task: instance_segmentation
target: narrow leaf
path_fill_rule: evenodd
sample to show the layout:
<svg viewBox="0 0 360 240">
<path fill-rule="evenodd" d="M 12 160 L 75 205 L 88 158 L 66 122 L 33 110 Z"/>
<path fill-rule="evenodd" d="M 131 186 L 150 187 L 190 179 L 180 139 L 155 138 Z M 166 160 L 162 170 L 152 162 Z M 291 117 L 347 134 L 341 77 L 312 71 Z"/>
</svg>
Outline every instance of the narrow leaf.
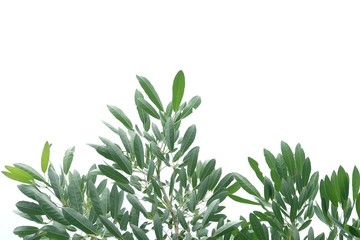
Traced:
<svg viewBox="0 0 360 240">
<path fill-rule="evenodd" d="M 264 182 L 264 178 L 263 174 L 259 168 L 258 163 L 257 161 L 250 157 L 248 157 L 248 161 L 251 167 L 255 173 L 258 179 L 262 182 Z"/>
<path fill-rule="evenodd" d="M 14 164 L 15 167 L 24 171 L 30 175 L 35 179 L 40 181 L 46 184 L 47 184 L 47 183 L 43 176 L 33 168 L 25 164 L 21 163 L 18 163 Z"/>
<path fill-rule="evenodd" d="M 288 169 L 292 177 L 295 173 L 295 164 L 294 155 L 289 145 L 286 143 L 282 141 L 281 144 L 281 150 L 286 166 Z"/>
<path fill-rule="evenodd" d="M 37 227 L 31 226 L 18 226 L 20 227 L 16 227 L 13 231 L 14 234 L 20 237 L 24 237 L 38 232 L 39 229 Z"/>
<path fill-rule="evenodd" d="M 128 193 L 127 198 L 130 203 L 135 209 L 139 211 L 146 217 L 148 216 L 148 214 L 145 208 L 141 203 L 137 197 L 133 195 L 129 194 Z"/>
<path fill-rule="evenodd" d="M 60 185 L 60 181 L 59 177 L 54 168 L 51 164 L 50 167 L 48 169 L 48 174 L 51 186 L 53 189 L 56 196 L 60 201 L 61 199 L 62 193 L 62 189 Z"/>
<path fill-rule="evenodd" d="M 152 84 L 151 84 L 149 80 L 144 77 L 140 76 L 136 76 L 141 86 L 151 101 L 156 105 L 159 110 L 163 111 L 163 106 L 159 97 L 159 96 L 156 91 Z"/>
<path fill-rule="evenodd" d="M 46 233 L 45 236 L 52 240 L 66 240 L 70 238 L 70 235 L 66 232 L 65 228 L 59 228 L 55 226 L 51 225 L 45 225 L 45 226 L 41 228 L 41 232 L 42 231 Z"/>
<path fill-rule="evenodd" d="M 187 230 L 189 228 L 188 223 L 187 223 L 184 215 L 182 211 L 183 210 L 177 209 L 177 214 L 176 214 L 179 221 L 179 222 L 184 229 Z"/>
<path fill-rule="evenodd" d="M 119 120 L 125 127 L 129 129 L 133 129 L 133 126 L 131 121 L 130 120 L 121 109 L 120 109 L 115 106 L 109 105 L 107 106 L 109 110 L 115 118 Z"/>
<path fill-rule="evenodd" d="M 42 215 L 46 214 L 44 212 L 38 204 L 32 202 L 24 201 L 20 201 L 16 203 L 16 206 L 20 211 L 30 215 Z"/>
<path fill-rule="evenodd" d="M 183 97 L 185 86 L 185 77 L 183 71 L 180 70 L 176 75 L 173 83 L 172 102 L 173 108 L 175 112 L 177 111 L 181 103 L 181 101 Z"/>
<path fill-rule="evenodd" d="M 82 214 L 83 212 L 82 206 L 83 204 L 83 199 L 80 187 L 80 183 L 74 179 L 70 179 L 70 181 L 68 187 L 68 196 L 70 204 L 70 208 L 71 207 L 77 211 Z"/>
<path fill-rule="evenodd" d="M 162 234 L 163 236 L 162 223 L 162 222 L 158 214 L 156 212 L 153 218 L 153 222 L 154 228 L 156 239 L 163 239 Z"/>
<path fill-rule="evenodd" d="M 150 105 L 152 104 L 148 103 L 145 99 L 140 99 L 142 98 L 138 99 L 137 100 L 138 107 L 139 107 L 143 110 L 148 114 L 153 117 L 157 119 L 160 119 L 160 115 L 159 114 L 155 108 Z"/>
<path fill-rule="evenodd" d="M 137 133 L 134 138 L 134 149 L 135 155 L 137 162 L 138 166 L 142 169 L 144 166 L 144 151 L 142 142 Z"/>
<path fill-rule="evenodd" d="M 138 240 L 149 240 L 149 238 L 147 237 L 145 232 L 140 228 L 139 228 L 133 224 L 130 224 L 130 226 L 134 234 Z"/>
<path fill-rule="evenodd" d="M 352 177 L 352 190 L 353 196 L 353 200 L 354 202 L 356 198 L 359 191 L 360 183 L 360 176 L 358 168 L 355 166 L 353 170 Z"/>
<path fill-rule="evenodd" d="M 65 153 L 65 155 L 63 159 L 63 169 L 65 174 L 67 174 L 71 166 L 73 160 L 75 149 L 75 147 L 72 147 L 68 149 Z"/>
<path fill-rule="evenodd" d="M 256 235 L 258 239 L 267 239 L 266 236 L 266 234 L 259 220 L 254 213 L 250 213 L 250 222 L 255 234 Z"/>
<path fill-rule="evenodd" d="M 120 232 L 114 223 L 113 223 L 108 219 L 104 216 L 99 216 L 99 218 L 101 222 L 105 227 L 114 237 L 118 238 L 122 238 L 122 236 Z"/>
<path fill-rule="evenodd" d="M 214 201 L 209 205 L 204 213 L 202 223 L 203 227 L 204 226 L 208 223 L 210 219 L 216 212 L 219 206 L 220 201 L 218 200 L 220 199 L 218 199 Z"/>
<path fill-rule="evenodd" d="M 174 150 L 175 136 L 174 126 L 174 122 L 172 117 L 169 117 L 166 122 L 164 130 L 165 134 L 166 143 L 168 147 L 169 150 L 172 151 Z"/>
<path fill-rule="evenodd" d="M 196 127 L 195 125 L 191 125 L 186 131 L 183 138 L 181 146 L 181 150 L 184 154 L 189 147 L 190 147 L 194 140 L 196 135 Z"/>
<path fill-rule="evenodd" d="M 241 225 L 241 222 L 239 221 L 233 221 L 225 224 L 216 230 L 212 236 L 211 239 L 217 239 L 217 238 L 227 234 L 230 233 Z"/>
<path fill-rule="evenodd" d="M 102 207 L 100 199 L 99 194 L 93 182 L 92 181 L 88 181 L 87 184 L 87 188 L 89 192 L 90 197 L 92 205 L 93 208 L 97 215 L 101 215 L 104 214 L 104 210 Z"/>
<path fill-rule="evenodd" d="M 193 148 L 184 156 L 183 162 L 186 163 L 187 163 L 187 173 L 189 177 L 192 176 L 193 172 L 195 171 L 198 159 L 199 152 L 200 148 L 198 146 Z"/>
<path fill-rule="evenodd" d="M 254 205 L 260 205 L 260 204 L 254 201 L 250 200 L 234 195 L 228 195 L 230 198 L 237 202 L 242 203 Z"/>
<path fill-rule="evenodd" d="M 88 219 L 81 214 L 79 213 L 75 210 L 71 208 L 65 207 L 62 210 L 63 213 L 66 220 L 70 222 L 70 223 L 84 232 L 88 234 L 96 234 L 96 229 Z"/>
<path fill-rule="evenodd" d="M 45 212 L 48 217 L 65 225 L 69 225 L 69 223 L 64 217 L 62 213 L 60 208 L 53 203 L 48 196 L 42 193 L 36 193 L 35 197 L 37 202 L 38 202 L 43 211 Z"/>
<path fill-rule="evenodd" d="M 129 180 L 123 175 L 119 172 L 117 171 L 113 168 L 109 166 L 105 165 L 98 165 L 99 170 L 106 176 L 115 181 L 118 182 L 126 184 L 129 184 Z"/>
<path fill-rule="evenodd" d="M 244 190 L 250 194 L 260 198 L 261 196 L 257 189 L 250 183 L 248 179 L 239 174 L 235 174 L 235 178 L 241 185 Z"/>
<path fill-rule="evenodd" d="M 188 103 L 183 110 L 182 114 L 181 115 L 182 118 L 185 118 L 190 115 L 193 111 L 193 109 L 197 109 L 198 107 L 201 103 L 201 98 L 198 96 L 194 96 Z"/>
<path fill-rule="evenodd" d="M 50 144 L 46 141 L 43 148 L 41 159 L 41 168 L 43 173 L 45 173 L 47 169 L 49 164 L 50 154 Z"/>
</svg>

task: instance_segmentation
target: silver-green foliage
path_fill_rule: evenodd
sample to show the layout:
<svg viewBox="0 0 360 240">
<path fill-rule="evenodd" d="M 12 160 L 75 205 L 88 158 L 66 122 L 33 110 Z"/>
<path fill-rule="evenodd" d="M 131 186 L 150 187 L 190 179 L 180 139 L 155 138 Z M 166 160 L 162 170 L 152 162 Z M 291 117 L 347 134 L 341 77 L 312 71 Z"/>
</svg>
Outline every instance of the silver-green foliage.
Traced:
<svg viewBox="0 0 360 240">
<path fill-rule="evenodd" d="M 36 226 L 21 226 L 14 229 L 15 234 L 26 239 L 105 239 L 109 238 L 122 239 L 216 239 L 230 233 L 240 225 L 239 221 L 230 222 L 222 212 L 225 207 L 220 205 L 227 195 L 227 188 L 234 179 L 231 173 L 222 178 L 222 169 L 217 167 L 214 159 L 203 161 L 199 159 L 199 146 L 193 146 L 196 135 L 196 125 L 181 127 L 182 120 L 189 116 L 201 103 L 200 96 L 195 96 L 187 102 L 182 100 L 185 86 L 185 77 L 182 71 L 178 71 L 173 82 L 172 99 L 165 107 L 154 87 L 145 77 L 136 76 L 143 91 L 135 90 L 135 102 L 141 125 L 136 124 L 119 107 L 108 105 L 109 112 L 119 121 L 119 126 L 115 127 L 105 122 L 106 126 L 118 136 L 118 142 L 100 137 L 101 144 L 89 144 L 104 158 L 104 163 L 92 166 L 88 173 L 82 176 L 75 170 L 71 171 L 75 148 L 70 148 L 66 151 L 62 166 L 58 172 L 50 161 L 50 144 L 46 141 L 41 158 L 41 174 L 31 167 L 24 164 L 14 164 L 14 166 L 6 166 L 7 171 L 2 171 L 6 176 L 23 184 L 19 185 L 19 190 L 30 199 L 23 201 L 19 201 L 16 205 L 21 216 L 36 223 Z"/>
<path fill-rule="evenodd" d="M 88 239 L 121 239 L 130 240 L 165 239 L 244 240 L 306 240 L 360 239 L 360 175 L 356 166 L 351 175 L 341 166 L 329 176 L 319 180 L 319 172 L 312 172 L 311 162 L 299 143 L 293 151 L 287 143 L 281 141 L 281 153 L 276 156 L 265 148 L 264 155 L 269 174 L 264 174 L 256 160 L 249 157 L 248 161 L 258 180 L 261 187 L 257 188 L 257 184 L 240 173 L 229 173 L 223 176 L 221 168 L 216 167 L 215 159 L 203 161 L 199 159 L 200 147 L 194 144 L 197 131 L 195 125 L 181 126 L 182 120 L 188 117 L 201 103 L 200 96 L 195 96 L 187 102 L 183 101 L 185 85 L 185 77 L 183 72 L 179 70 L 173 81 L 171 102 L 165 105 L 149 80 L 141 76 L 136 76 L 143 91 L 135 90 L 135 102 L 140 124 L 136 124 L 119 107 L 108 105 L 109 112 L 118 120 L 119 127 L 103 122 L 115 135 L 117 142 L 100 137 L 101 144 L 90 144 L 104 159 L 103 163 L 91 166 L 87 174 L 81 176 L 76 170 L 70 170 L 76 148 L 70 148 L 66 151 L 60 171 L 56 171 L 50 160 L 51 143 L 45 142 L 41 156 L 41 173 L 26 164 L 18 163 L 4 168 L 3 174 L 11 179 L 23 183 L 17 186 L 28 199 L 16 202 L 19 215 L 33 222 L 36 226 L 19 226 L 14 229 L 14 234 L 24 239 L 71 239 L 75 240 Z M 228 197 L 241 204 L 248 204 L 258 208 L 251 212 L 247 218 L 240 215 L 238 221 L 231 221 L 224 213 L 222 203 Z M 315 216 L 330 228 L 328 235 L 321 233 L 315 236 L 313 222 Z"/>
</svg>

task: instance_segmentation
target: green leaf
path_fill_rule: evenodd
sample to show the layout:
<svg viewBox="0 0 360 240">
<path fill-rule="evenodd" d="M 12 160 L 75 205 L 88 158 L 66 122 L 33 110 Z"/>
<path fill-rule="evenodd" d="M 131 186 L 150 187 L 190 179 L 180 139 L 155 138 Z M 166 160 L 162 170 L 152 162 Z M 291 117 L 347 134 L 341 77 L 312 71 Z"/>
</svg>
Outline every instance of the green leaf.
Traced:
<svg viewBox="0 0 360 240">
<path fill-rule="evenodd" d="M 358 218 L 360 218 L 360 192 L 357 196 L 356 201 L 356 211 L 358 215 Z"/>
<path fill-rule="evenodd" d="M 173 83 L 172 102 L 173 108 L 175 112 L 177 111 L 181 103 L 181 101 L 183 97 L 185 86 L 185 77 L 183 71 L 180 70 L 176 75 Z"/>
<path fill-rule="evenodd" d="M 198 159 L 199 152 L 200 148 L 197 146 L 193 148 L 184 156 L 183 161 L 185 163 L 187 163 L 187 173 L 189 177 L 192 176 L 192 175 L 196 168 Z"/>
<path fill-rule="evenodd" d="M 338 170 L 338 181 L 340 192 L 341 202 L 345 205 L 344 203 L 347 201 L 349 193 L 349 176 L 346 172 L 342 166 L 340 166 Z"/>
<path fill-rule="evenodd" d="M 169 150 L 172 152 L 174 150 L 175 136 L 174 126 L 174 122 L 172 117 L 169 117 L 166 122 L 164 129 L 166 142 L 167 145 Z"/>
<path fill-rule="evenodd" d="M 188 148 L 190 147 L 194 140 L 196 135 L 196 127 L 195 125 L 191 125 L 186 131 L 183 138 L 181 145 L 181 152 L 185 153 Z"/>
<path fill-rule="evenodd" d="M 155 123 L 152 123 L 152 130 L 155 136 L 157 141 L 162 141 L 163 137 L 159 129 Z"/>
<path fill-rule="evenodd" d="M 50 154 L 50 147 L 51 145 L 46 141 L 43 148 L 41 159 L 41 168 L 43 173 L 45 173 L 47 169 L 49 164 Z"/>
<path fill-rule="evenodd" d="M 353 196 L 353 200 L 354 202 L 358 194 L 360 186 L 360 176 L 358 168 L 355 166 L 353 170 L 352 177 L 352 190 Z"/>
<path fill-rule="evenodd" d="M 281 144 L 281 150 L 286 166 L 288 169 L 292 177 L 295 173 L 295 164 L 294 155 L 289 145 L 286 143 L 282 141 Z"/>
<path fill-rule="evenodd" d="M 106 176 L 115 181 L 118 182 L 125 184 L 129 184 L 129 180 L 123 175 L 111 167 L 106 165 L 98 165 L 99 170 Z"/>
<path fill-rule="evenodd" d="M 24 201 L 20 201 L 16 203 L 16 206 L 20 211 L 30 215 L 42 215 L 46 214 L 44 212 L 38 204 L 32 202 Z"/>
<path fill-rule="evenodd" d="M 232 232 L 234 230 L 238 228 L 241 224 L 241 222 L 239 221 L 233 221 L 225 224 L 216 230 L 212 236 L 211 239 L 217 239 L 217 238 Z"/>
<path fill-rule="evenodd" d="M 46 225 L 42 227 L 41 230 L 42 231 L 46 233 L 45 236 L 52 240 L 66 240 L 70 238 L 70 235 L 66 232 L 65 228 L 62 228 L 62 229 L 52 225 Z"/>
<path fill-rule="evenodd" d="M 128 174 L 132 174 L 132 166 L 130 161 L 129 160 L 123 153 L 119 147 L 107 139 L 100 137 L 101 141 L 106 145 L 112 157 L 112 158 L 119 166 L 124 172 Z"/>
<path fill-rule="evenodd" d="M 357 238 L 359 238 L 360 236 L 360 229 L 354 227 L 349 225 L 345 225 L 345 228 L 347 228 L 351 235 Z"/>
<path fill-rule="evenodd" d="M 276 170 L 276 159 L 274 155 L 269 151 L 266 149 L 263 150 L 263 151 L 266 163 L 267 163 L 268 167 L 272 170 Z"/>
<path fill-rule="evenodd" d="M 213 190 L 218 182 L 219 182 L 220 179 L 222 174 L 222 170 L 223 169 L 219 168 L 215 170 L 210 174 L 210 176 L 211 180 L 210 178 L 209 190 Z"/>
<path fill-rule="evenodd" d="M 140 76 L 136 76 L 141 86 L 151 101 L 156 105 L 159 110 L 163 111 L 163 106 L 159 97 L 153 86 L 150 82 L 149 80 L 144 77 Z"/>
<path fill-rule="evenodd" d="M 36 200 L 35 195 L 40 193 L 40 192 L 35 186 L 31 185 L 29 185 L 21 184 L 17 186 L 20 191 L 25 195 L 30 198 L 34 200 Z"/>
<path fill-rule="evenodd" d="M 138 165 L 142 170 L 144 166 L 144 151 L 142 142 L 138 134 L 135 134 L 134 141 L 134 149 L 135 155 L 137 162 Z"/>
<path fill-rule="evenodd" d="M 312 220 L 310 219 L 306 221 L 300 226 L 299 231 L 301 231 L 305 229 L 311 224 Z"/>
<path fill-rule="evenodd" d="M 112 218 L 115 219 L 117 218 L 119 211 L 123 201 L 124 193 L 122 190 L 119 194 L 117 187 L 118 186 L 114 184 L 112 187 L 110 194 L 110 210 Z"/>
<path fill-rule="evenodd" d="M 13 165 L 15 166 L 15 167 L 24 171 L 30 175 L 35 179 L 40 181 L 46 184 L 47 184 L 46 179 L 45 181 L 44 177 L 33 168 L 25 164 L 19 163 L 17 163 Z"/>
<path fill-rule="evenodd" d="M 291 204 L 292 200 L 291 188 L 290 184 L 283 179 L 281 181 L 281 188 L 280 190 L 282 194 L 285 198 L 285 202 L 288 202 L 286 203 Z"/>
<path fill-rule="evenodd" d="M 134 189 L 129 185 L 128 184 L 124 184 L 117 182 L 116 184 L 124 191 L 129 192 L 127 193 L 133 194 L 135 193 Z"/>
<path fill-rule="evenodd" d="M 280 206 L 276 201 L 272 201 L 272 209 L 274 214 L 276 218 L 279 222 L 279 223 L 283 225 L 284 223 L 284 219 L 281 213 Z"/>
<path fill-rule="evenodd" d="M 230 198 L 237 202 L 242 203 L 256 205 L 260 205 L 260 204 L 254 201 L 250 200 L 234 195 L 230 194 L 232 195 L 228 195 Z"/>
<path fill-rule="evenodd" d="M 252 195 L 257 196 L 255 197 L 261 198 L 261 196 L 257 189 L 248 181 L 248 179 L 239 174 L 235 173 L 235 179 L 240 183 L 242 188 L 247 192 Z"/>
<path fill-rule="evenodd" d="M 69 223 L 64 217 L 62 213 L 60 208 L 50 200 L 50 198 L 46 195 L 42 193 L 35 193 L 35 196 L 36 200 L 39 204 L 42 209 L 46 214 L 48 217 L 65 225 L 69 225 Z"/>
<path fill-rule="evenodd" d="M 152 153 L 154 153 L 157 158 L 159 158 L 159 159 L 164 161 L 165 159 L 165 158 L 159 147 L 155 144 L 157 143 L 152 142 L 151 141 L 150 146 Z"/>
<path fill-rule="evenodd" d="M 305 159 L 305 155 L 304 151 L 299 143 L 298 145 L 297 143 L 295 150 L 295 156 L 296 168 L 296 172 L 301 173 L 302 173 L 303 163 L 304 165 Z"/>
<path fill-rule="evenodd" d="M 307 185 L 310 177 L 311 171 L 311 163 L 309 158 L 306 158 L 304 164 L 303 163 L 302 176 L 302 185 L 305 186 Z"/>
<path fill-rule="evenodd" d="M 256 235 L 258 239 L 267 239 L 266 235 L 267 235 L 264 230 L 259 220 L 254 213 L 250 213 L 250 222 L 255 234 Z"/>
<path fill-rule="evenodd" d="M 138 240 L 149 240 L 149 238 L 147 237 L 145 232 L 140 228 L 139 228 L 133 224 L 130 224 L 130 226 L 134 234 Z"/>
<path fill-rule="evenodd" d="M 115 106 L 109 105 L 107 106 L 109 110 L 115 118 L 119 120 L 127 129 L 131 129 L 132 131 L 133 127 L 132 122 L 130 120 L 125 114 L 122 110 Z"/>
<path fill-rule="evenodd" d="M 119 128 L 118 129 L 118 134 L 127 152 L 130 153 L 132 152 L 131 145 L 128 137 L 127 136 L 126 132 L 123 129 Z"/>
<path fill-rule="evenodd" d="M 162 222 L 158 214 L 156 212 L 153 218 L 153 222 L 154 228 L 156 239 L 163 239 L 162 234 L 163 236 L 162 223 Z"/>
<path fill-rule="evenodd" d="M 75 149 L 75 147 L 72 147 L 66 150 L 65 155 L 63 159 L 63 169 L 65 174 L 67 174 L 71 166 L 73 160 Z"/>
<path fill-rule="evenodd" d="M 295 223 L 295 221 L 298 209 L 298 200 L 296 196 L 294 196 L 291 202 L 290 217 L 290 221 L 293 223 Z"/>
<path fill-rule="evenodd" d="M 148 216 L 148 214 L 145 208 L 141 203 L 137 197 L 133 195 L 129 194 L 127 194 L 127 199 L 134 208 L 135 209 L 139 211 L 146 217 Z"/>
<path fill-rule="evenodd" d="M 5 166 L 5 168 L 10 172 L 2 171 L 2 172 L 4 175 L 13 180 L 18 181 L 23 183 L 32 184 L 33 177 L 25 171 L 19 168 L 18 168 L 11 166 Z"/>
<path fill-rule="evenodd" d="M 237 182 L 234 182 L 232 185 L 227 188 L 227 191 L 229 195 L 236 193 L 241 187 L 241 184 Z"/>
<path fill-rule="evenodd" d="M 258 179 L 262 182 L 264 182 L 264 178 L 263 174 L 259 168 L 258 166 L 258 162 L 250 157 L 248 157 L 248 161 L 251 167 L 255 173 Z"/>
<path fill-rule="evenodd" d="M 274 195 L 274 187 L 270 179 L 266 177 L 264 179 L 264 195 L 265 201 L 268 201 L 269 199 L 273 199 Z"/>
<path fill-rule="evenodd" d="M 338 199 L 335 188 L 332 182 L 329 178 L 327 175 L 324 180 L 324 184 L 326 192 L 326 196 L 322 196 L 325 197 L 327 196 L 334 206 L 337 207 L 338 205 Z"/>
<path fill-rule="evenodd" d="M 15 211 L 15 213 L 23 218 L 27 219 L 28 220 L 32 221 L 39 224 L 44 224 L 44 221 L 41 215 L 30 215 L 19 211 Z"/>
<path fill-rule="evenodd" d="M 228 195 L 227 191 L 224 188 L 224 191 L 220 191 L 213 193 L 213 194 L 208 200 L 206 204 L 206 206 L 210 205 L 210 203 L 211 203 L 217 199 L 219 199 L 220 202 L 222 202 Z"/>
<path fill-rule="evenodd" d="M 149 103 L 144 99 L 140 98 L 138 99 L 137 100 L 137 104 L 139 108 L 140 108 L 148 114 L 153 117 L 157 119 L 160 119 L 160 116 L 156 109 L 152 107 L 150 103 Z"/>
<path fill-rule="evenodd" d="M 184 118 L 185 118 L 190 115 L 193 111 L 193 109 L 197 109 L 198 107 L 201 103 L 201 98 L 198 96 L 194 96 L 188 103 L 183 110 L 181 117 Z"/>
<path fill-rule="evenodd" d="M 122 236 L 120 232 L 114 223 L 113 223 L 108 219 L 104 216 L 99 216 L 99 218 L 101 222 L 105 227 L 114 237 L 118 238 L 122 238 Z"/>
<path fill-rule="evenodd" d="M 211 160 L 207 162 L 201 172 L 200 177 L 200 181 L 201 181 L 211 174 L 214 171 L 216 162 L 215 159 L 211 159 Z"/>
<path fill-rule="evenodd" d="M 71 207 L 77 211 L 82 214 L 83 212 L 82 206 L 83 204 L 83 199 L 80 187 L 80 183 L 75 179 L 70 179 L 70 181 L 68 187 L 68 196 L 70 204 L 70 208 Z"/>
<path fill-rule="evenodd" d="M 93 182 L 92 181 L 88 181 L 87 184 L 87 188 L 89 192 L 90 197 L 92 205 L 93 208 L 97 215 L 103 215 L 105 209 L 102 208 L 102 203 L 101 205 L 99 194 Z"/>
<path fill-rule="evenodd" d="M 214 201 L 207 207 L 207 208 L 204 213 L 202 223 L 203 227 L 204 226 L 208 223 L 210 219 L 216 212 L 219 206 L 220 200 L 218 199 Z"/>
<path fill-rule="evenodd" d="M 65 207 L 62 210 L 63 214 L 67 221 L 79 229 L 88 234 L 96 234 L 96 229 L 88 219 L 81 214 L 79 213 L 75 210 L 71 208 Z"/>
<path fill-rule="evenodd" d="M 60 185 L 60 182 L 59 177 L 54 168 L 51 164 L 50 167 L 48 169 L 48 174 L 51 186 L 53 189 L 56 196 L 60 201 L 61 199 L 62 193 L 62 189 Z"/>
<path fill-rule="evenodd" d="M 36 227 L 32 226 L 18 226 L 20 227 L 16 227 L 13 231 L 14 234 L 20 237 L 24 237 L 38 232 L 40 230 Z"/>
<path fill-rule="evenodd" d="M 178 207 L 177 212 L 176 214 L 179 221 L 179 222 L 184 229 L 187 230 L 189 228 L 188 223 L 187 223 L 183 213 L 182 210 L 181 211 Z"/>
<path fill-rule="evenodd" d="M 199 201 L 203 200 L 203 199 L 205 196 L 208 190 L 210 182 L 210 178 L 208 175 L 199 185 L 197 195 L 197 200 Z M 185 176 L 186 178 L 186 175 Z"/>
</svg>

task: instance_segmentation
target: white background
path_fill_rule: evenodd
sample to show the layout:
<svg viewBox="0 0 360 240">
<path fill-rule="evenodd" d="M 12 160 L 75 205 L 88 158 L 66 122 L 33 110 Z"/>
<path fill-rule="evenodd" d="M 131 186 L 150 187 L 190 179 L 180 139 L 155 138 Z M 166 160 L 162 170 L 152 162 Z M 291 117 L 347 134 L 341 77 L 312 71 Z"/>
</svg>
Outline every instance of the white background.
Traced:
<svg viewBox="0 0 360 240">
<path fill-rule="evenodd" d="M 277 155 L 282 139 L 294 147 L 299 141 L 312 161 L 313 169 L 321 172 L 321 176 L 330 172 L 341 164 L 349 171 L 359 162 L 360 118 L 359 112 L 360 20 L 360 4 L 354 1 L 302 1 L 295 3 L 291 1 L 164 1 L 57 1 L 0 1 L 0 168 L 18 162 L 26 163 L 40 170 L 40 153 L 46 140 L 52 143 L 51 160 L 55 166 L 59 166 L 66 148 L 76 145 L 76 153 L 73 167 L 84 173 L 92 163 L 101 163 L 102 159 L 85 143 L 98 143 L 97 136 L 112 136 L 101 120 L 117 123 L 106 110 L 106 104 L 118 105 L 133 119 L 137 118 L 133 98 L 134 90 L 139 87 L 135 74 L 146 76 L 153 83 L 165 103 L 170 100 L 173 77 L 180 68 L 185 72 L 186 82 L 185 100 L 200 94 L 203 104 L 185 124 L 197 123 L 198 132 L 196 142 L 200 147 L 201 159 L 215 158 L 225 172 L 236 171 L 256 181 L 247 163 L 247 156 L 253 156 L 265 168 L 261 150 L 265 147 Z M 17 190 L 16 183 L 0 175 L 0 227 L 1 239 L 17 239 L 12 233 L 13 228 L 21 224 L 31 224 L 13 213 L 17 201 L 25 198 Z M 248 215 L 245 208 L 228 201 L 227 212 L 235 219 L 241 214 Z"/>
</svg>

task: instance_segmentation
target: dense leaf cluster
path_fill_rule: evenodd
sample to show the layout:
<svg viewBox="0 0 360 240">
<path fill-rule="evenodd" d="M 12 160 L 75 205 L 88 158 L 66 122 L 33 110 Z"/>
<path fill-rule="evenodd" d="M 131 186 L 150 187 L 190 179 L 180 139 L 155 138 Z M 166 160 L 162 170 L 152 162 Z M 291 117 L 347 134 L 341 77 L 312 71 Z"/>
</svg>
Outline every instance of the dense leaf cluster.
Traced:
<svg viewBox="0 0 360 240">
<path fill-rule="evenodd" d="M 20 163 L 5 167 L 4 175 L 21 183 L 18 188 L 28 199 L 16 203 L 19 215 L 35 223 L 35 226 L 18 226 L 13 233 L 24 239 L 123 239 L 127 240 L 168 239 L 242 240 L 291 239 L 349 239 L 360 238 L 360 175 L 358 169 L 354 168 L 351 180 L 348 173 L 340 166 L 338 171 L 319 180 L 319 172 L 312 172 L 310 161 L 299 143 L 293 151 L 286 142 L 281 142 L 281 153 L 275 156 L 269 150 L 264 149 L 264 156 L 269 172 L 267 177 L 260 169 L 258 162 L 250 157 L 248 161 L 261 185 L 261 190 L 257 189 L 253 181 L 238 173 L 230 173 L 223 175 L 221 168 L 217 167 L 215 159 L 203 161 L 199 159 L 200 148 L 193 145 L 196 135 L 196 125 L 181 127 L 182 120 L 188 117 L 201 103 L 200 97 L 196 96 L 184 103 L 185 76 L 181 70 L 175 76 L 172 89 L 172 100 L 165 107 L 154 87 L 145 77 L 136 76 L 143 91 L 135 90 L 135 103 L 141 124 L 134 124 L 122 110 L 109 104 L 108 109 L 121 125 L 117 128 L 104 121 L 107 127 L 117 136 L 118 142 L 100 137 L 101 144 L 90 144 L 104 159 L 103 164 L 93 165 L 85 175 L 81 175 L 75 170 L 70 171 L 76 147 L 71 147 L 66 151 L 61 168 L 57 171 L 50 160 L 51 143 L 45 142 L 41 157 L 41 173 L 30 166 Z M 249 217 L 239 216 L 239 220 L 230 220 L 224 213 L 223 202 L 227 197 L 241 204 L 251 204 L 256 209 L 250 213 Z M 321 233 L 315 235 L 312 221 L 315 216 L 329 227 L 329 234 Z"/>
</svg>

